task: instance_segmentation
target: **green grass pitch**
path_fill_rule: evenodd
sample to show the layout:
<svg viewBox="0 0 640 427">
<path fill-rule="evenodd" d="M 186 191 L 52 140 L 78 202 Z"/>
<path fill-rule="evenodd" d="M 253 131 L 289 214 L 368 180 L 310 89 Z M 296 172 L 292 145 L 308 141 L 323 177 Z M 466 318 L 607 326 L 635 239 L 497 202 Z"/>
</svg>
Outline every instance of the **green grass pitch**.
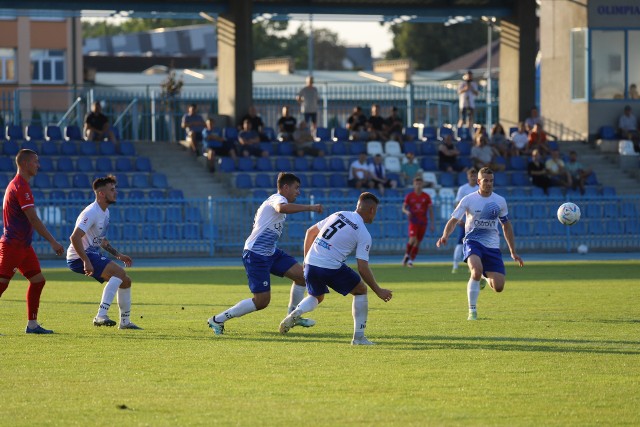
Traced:
<svg viewBox="0 0 640 427">
<path fill-rule="evenodd" d="M 40 310 L 40 322 L 57 333 L 50 336 L 26 335 L 25 279 L 16 276 L 0 302 L 0 426 L 62 425 L 185 426 L 189 425 L 300 426 L 533 426 L 640 425 L 640 262 L 591 262 L 528 263 L 522 269 L 509 262 L 506 290 L 499 295 L 487 288 L 481 292 L 478 305 L 479 321 L 467 322 L 466 271 L 451 275 L 449 264 L 418 264 L 414 269 L 372 264 L 378 283 L 395 291 L 393 300 L 385 304 L 370 292 L 367 336 L 379 345 L 371 347 L 350 347 L 352 330 L 351 299 L 332 292 L 310 316 L 318 323 L 311 329 L 296 328 L 284 337 L 276 332 L 285 314 L 290 285 L 285 279 L 273 278 L 271 304 L 266 310 L 228 321 L 226 336 L 214 336 L 206 325 L 206 319 L 250 295 L 242 267 L 129 269 L 134 282 L 132 321 L 146 329 L 142 332 L 92 327 L 102 287 L 91 279 L 63 270 L 44 270 L 47 279 Z M 117 304 L 112 305 L 112 317 L 117 317 Z"/>
</svg>

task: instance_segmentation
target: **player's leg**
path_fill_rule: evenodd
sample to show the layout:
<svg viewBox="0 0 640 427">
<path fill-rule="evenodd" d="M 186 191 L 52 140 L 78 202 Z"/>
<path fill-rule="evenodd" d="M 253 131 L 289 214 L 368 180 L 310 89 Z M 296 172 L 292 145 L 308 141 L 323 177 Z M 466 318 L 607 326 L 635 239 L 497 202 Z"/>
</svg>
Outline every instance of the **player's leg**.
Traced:
<svg viewBox="0 0 640 427">
<path fill-rule="evenodd" d="M 413 266 L 413 262 L 418 254 L 420 245 L 423 239 L 426 232 L 426 224 L 417 227 L 415 238 L 415 242 L 411 251 L 410 255 L 410 259 L 407 264 L 409 267 Z"/>
<path fill-rule="evenodd" d="M 413 248 L 417 241 L 416 234 L 417 231 L 415 225 L 410 222 L 408 226 L 408 233 L 409 237 L 408 241 L 406 245 L 406 249 L 405 254 L 403 260 L 403 266 L 409 266 L 409 262 L 411 259 L 411 255 Z"/>
<path fill-rule="evenodd" d="M 454 250 L 453 257 L 452 273 L 456 273 L 459 266 L 459 262 L 462 260 L 463 246 L 463 240 L 465 232 L 464 226 L 458 225 L 458 233 L 459 231 L 458 241 Z"/>
<path fill-rule="evenodd" d="M 40 268 L 40 264 L 33 248 L 30 246 L 21 250 L 21 261 L 16 265 L 20 272 L 29 282 L 26 295 L 28 322 L 25 332 L 39 334 L 51 334 L 53 331 L 41 327 L 37 321 L 41 294 L 46 282 Z"/>
<path fill-rule="evenodd" d="M 487 249 L 484 257 L 483 258 L 483 263 L 484 273 L 488 280 L 490 287 L 496 292 L 502 292 L 505 285 L 505 274 L 506 272 L 502 258 L 502 255 L 499 249 Z"/>
<path fill-rule="evenodd" d="M 114 276 L 121 280 L 121 284 L 117 289 L 117 299 L 120 315 L 119 329 L 132 329 L 136 330 L 143 329 L 130 321 L 131 305 L 131 287 L 132 283 L 131 279 L 123 268 L 111 260 L 104 269 L 101 277 L 109 283 Z"/>
<path fill-rule="evenodd" d="M 483 254 L 482 250 L 482 246 L 473 241 L 468 241 L 464 246 L 463 250 L 465 259 L 469 267 L 470 273 L 470 277 L 467 285 L 468 305 L 469 313 L 468 320 L 477 320 L 477 302 L 480 291 L 480 281 L 484 272 L 482 258 Z"/>
<path fill-rule="evenodd" d="M 282 321 L 279 326 L 279 332 L 283 334 L 287 333 L 294 326 L 299 325 L 303 314 L 314 310 L 324 299 L 324 294 L 329 292 L 328 288 L 325 284 L 327 269 L 323 269 L 315 266 L 306 265 L 304 269 L 304 277 L 309 292 L 308 296 L 300 301 L 294 309 L 290 311 L 286 317 Z"/>
<path fill-rule="evenodd" d="M 271 268 L 271 274 L 281 277 L 286 277 L 292 280 L 290 295 L 290 300 L 288 305 L 287 314 L 291 313 L 298 305 L 302 301 L 306 287 L 304 273 L 302 266 L 292 257 L 283 251 L 278 249 L 274 255 L 274 261 Z M 299 317 L 296 322 L 296 326 L 310 327 L 315 326 L 315 320 Z"/>
<path fill-rule="evenodd" d="M 356 287 L 351 292 L 353 296 L 352 309 L 352 314 L 354 322 L 354 330 L 352 342 L 352 345 L 373 345 L 374 343 L 368 340 L 365 336 L 365 332 L 368 315 L 368 305 L 367 286 L 361 280 Z"/>
</svg>

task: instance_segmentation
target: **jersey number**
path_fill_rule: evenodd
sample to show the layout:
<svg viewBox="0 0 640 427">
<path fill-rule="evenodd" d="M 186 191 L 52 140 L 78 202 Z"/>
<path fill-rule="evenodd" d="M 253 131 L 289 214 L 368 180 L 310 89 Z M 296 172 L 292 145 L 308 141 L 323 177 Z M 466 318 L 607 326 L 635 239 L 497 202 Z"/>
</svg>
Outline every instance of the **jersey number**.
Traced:
<svg viewBox="0 0 640 427">
<path fill-rule="evenodd" d="M 331 238 L 338 230 L 342 228 L 347 224 L 341 220 L 337 220 L 337 221 L 330 225 L 328 229 L 323 233 L 322 237 L 327 240 Z"/>
</svg>

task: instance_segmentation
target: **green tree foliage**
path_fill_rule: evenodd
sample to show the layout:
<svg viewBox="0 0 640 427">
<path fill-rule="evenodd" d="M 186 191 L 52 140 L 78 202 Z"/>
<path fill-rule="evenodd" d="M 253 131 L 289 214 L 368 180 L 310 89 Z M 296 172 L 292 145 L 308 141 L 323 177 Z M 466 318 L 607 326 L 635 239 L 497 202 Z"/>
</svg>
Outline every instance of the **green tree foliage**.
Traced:
<svg viewBox="0 0 640 427">
<path fill-rule="evenodd" d="M 130 18 L 118 23 L 111 23 L 107 21 L 98 21 L 92 22 L 86 21 L 82 21 L 83 38 L 89 38 L 147 31 L 159 28 L 166 28 L 190 25 L 199 25 L 203 24 L 203 19 L 191 20 L 155 19 Z"/>
<path fill-rule="evenodd" d="M 473 50 L 486 45 L 487 39 L 487 27 L 484 23 L 476 21 L 468 24 L 460 24 L 447 27 L 441 24 L 420 24 L 404 23 L 392 27 L 393 37 L 393 48 L 386 53 L 386 59 L 411 58 L 416 62 L 418 69 L 430 70 L 439 66 Z"/>
</svg>

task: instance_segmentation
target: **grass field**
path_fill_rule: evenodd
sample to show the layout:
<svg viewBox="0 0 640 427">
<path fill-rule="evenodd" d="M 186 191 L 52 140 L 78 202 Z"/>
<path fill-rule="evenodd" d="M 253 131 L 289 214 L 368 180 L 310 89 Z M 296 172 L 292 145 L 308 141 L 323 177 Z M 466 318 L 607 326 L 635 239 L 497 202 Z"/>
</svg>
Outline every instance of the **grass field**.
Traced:
<svg viewBox="0 0 640 427">
<path fill-rule="evenodd" d="M 249 295 L 242 268 L 196 268 L 130 269 L 134 282 L 132 320 L 146 330 L 126 331 L 91 326 L 102 289 L 95 281 L 63 270 L 45 270 L 48 281 L 41 302 L 40 321 L 57 332 L 51 336 L 24 335 L 26 282 L 16 277 L 0 301 L 0 425 L 124 425 L 361 426 L 594 425 L 640 425 L 640 262 L 528 263 L 521 270 L 509 262 L 507 287 L 501 295 L 486 289 L 480 294 L 478 322 L 466 321 L 466 273 L 451 274 L 449 264 L 422 264 L 411 270 L 389 265 L 372 265 L 379 283 L 394 290 L 394 300 L 385 304 L 370 292 L 367 336 L 379 345 L 371 347 L 351 347 L 351 299 L 332 292 L 311 316 L 319 323 L 312 329 L 295 328 L 284 337 L 276 332 L 288 301 L 289 283 L 275 278 L 271 305 L 266 310 L 227 322 L 227 335 L 215 337 L 206 326 L 206 319 Z"/>
</svg>

